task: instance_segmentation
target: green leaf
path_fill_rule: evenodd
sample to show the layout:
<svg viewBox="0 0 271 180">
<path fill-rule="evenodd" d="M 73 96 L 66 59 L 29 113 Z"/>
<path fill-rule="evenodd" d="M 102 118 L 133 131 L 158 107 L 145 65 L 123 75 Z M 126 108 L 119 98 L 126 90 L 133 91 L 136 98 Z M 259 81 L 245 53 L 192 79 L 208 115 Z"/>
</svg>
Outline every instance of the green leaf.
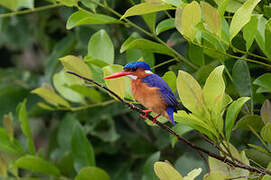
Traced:
<svg viewBox="0 0 271 180">
<path fill-rule="evenodd" d="M 268 155 L 269 155 L 269 152 L 265 149 L 263 147 L 252 144 L 248 144 L 248 146 L 253 148 Z"/>
<path fill-rule="evenodd" d="M 203 10 L 205 23 L 206 23 L 208 27 L 211 31 L 212 32 L 219 36 L 221 35 L 221 19 L 219 14 L 216 8 L 212 7 L 209 3 L 202 1 L 200 3 L 202 7 Z"/>
<path fill-rule="evenodd" d="M 92 11 L 96 13 L 96 9 L 98 5 L 93 2 L 92 2 L 88 0 L 81 0 L 79 1 L 83 3 L 82 4 L 92 10 Z"/>
<path fill-rule="evenodd" d="M 143 175 L 142 180 L 148 180 L 153 179 L 151 180 L 157 179 L 153 169 L 154 165 L 155 162 L 159 160 L 160 156 L 160 152 L 159 151 L 157 152 L 152 154 L 146 161 L 143 168 Z"/>
<path fill-rule="evenodd" d="M 202 171 L 202 168 L 196 168 L 198 169 L 194 169 L 187 174 L 183 179 L 186 180 L 193 180 L 199 176 Z"/>
<path fill-rule="evenodd" d="M 228 141 L 230 138 L 231 132 L 234 125 L 234 123 L 238 115 L 241 110 L 241 109 L 245 102 L 246 102 L 251 98 L 247 97 L 241 97 L 232 103 L 229 107 L 226 114 L 225 127 L 226 137 Z"/>
<path fill-rule="evenodd" d="M 269 100 L 267 99 L 266 99 L 263 104 L 260 111 L 261 118 L 262 120 L 265 124 L 269 122 L 271 123 L 271 104 Z"/>
<path fill-rule="evenodd" d="M 175 19 L 173 18 L 169 18 L 171 19 L 166 19 L 160 22 L 157 26 L 155 31 L 158 36 L 159 34 L 170 29 L 172 29 L 176 27 L 175 24 Z"/>
<path fill-rule="evenodd" d="M 156 162 L 154 165 L 154 170 L 156 174 L 159 178 L 161 180 L 183 180 L 183 178 L 181 174 L 168 163 L 164 162 Z"/>
<path fill-rule="evenodd" d="M 191 61 L 192 62 L 197 65 L 200 65 L 201 66 L 205 64 L 203 50 L 202 48 L 198 46 L 193 44 L 194 43 L 189 43 L 188 54 L 188 56 Z"/>
<path fill-rule="evenodd" d="M 167 3 L 175 6 L 178 7 L 185 2 L 187 1 L 177 0 L 161 0 Z"/>
<path fill-rule="evenodd" d="M 198 114 L 202 114 L 203 111 L 205 106 L 204 103 L 203 97 L 203 93 L 201 88 L 197 81 L 188 73 L 180 70 L 178 74 L 177 81 L 177 88 L 179 96 L 184 106 L 192 112 Z"/>
<path fill-rule="evenodd" d="M 192 1 L 192 2 L 186 5 L 183 9 L 179 8 L 177 8 L 175 18 L 175 24 L 178 31 L 186 38 L 191 41 L 193 41 L 194 40 L 196 36 L 197 30 L 195 27 L 201 20 L 201 11 L 200 6 L 196 1 Z"/>
<path fill-rule="evenodd" d="M 206 105 L 208 109 L 216 115 L 220 115 L 222 108 L 223 99 L 225 91 L 225 84 L 223 78 L 223 74 L 224 66 L 222 65 L 217 67 L 211 72 L 211 73 L 207 79 L 203 89 L 203 94 Z M 219 117 L 215 117 L 213 118 L 217 118 Z"/>
<path fill-rule="evenodd" d="M 110 178 L 108 174 L 102 169 L 97 167 L 93 167 L 94 166 L 90 167 L 86 167 L 82 168 L 75 178 L 75 180 L 86 180 L 90 179 L 91 176 L 91 180 L 110 180 Z"/>
<path fill-rule="evenodd" d="M 40 87 L 42 88 L 38 88 L 31 91 L 31 92 L 40 96 L 49 103 L 55 105 L 60 105 L 66 107 L 70 107 L 69 103 L 60 96 L 56 94 L 53 90 L 46 88 Z"/>
<path fill-rule="evenodd" d="M 173 9 L 175 8 L 168 4 L 159 4 L 145 3 L 142 3 L 135 5 L 127 10 L 125 13 L 121 18 L 121 19 L 126 18 L 130 16 L 140 15 L 147 14 L 160 11 Z"/>
<path fill-rule="evenodd" d="M 89 56 L 93 59 L 98 59 L 103 61 L 108 64 L 113 64 L 114 60 L 114 48 L 111 40 L 109 36 L 106 32 L 104 29 L 101 30 L 92 35 L 89 41 L 88 48 L 88 56 Z"/>
<path fill-rule="evenodd" d="M 232 40 L 238 33 L 249 21 L 251 17 L 253 10 L 260 1 L 261 0 L 247 0 L 235 13 L 232 19 L 230 26 L 230 40 Z"/>
<path fill-rule="evenodd" d="M 11 10 L 15 11 L 17 8 L 19 1 L 20 0 L 2 0 L 0 1 L 0 5 L 1 5 Z"/>
<path fill-rule="evenodd" d="M 269 123 L 265 124 L 266 125 L 262 128 L 261 133 L 262 138 L 269 143 L 271 143 L 271 123 L 267 122 Z"/>
<path fill-rule="evenodd" d="M 265 53 L 268 58 L 270 59 L 267 59 L 271 61 L 271 18 L 267 21 L 266 25 L 265 34 Z"/>
<path fill-rule="evenodd" d="M 0 158 L 0 176 L 6 179 L 7 177 L 7 164 L 5 160 L 1 155 Z"/>
<path fill-rule="evenodd" d="M 78 92 L 78 93 L 91 99 L 91 101 L 96 102 L 102 102 L 103 98 L 104 99 L 100 91 L 99 91 L 94 88 L 88 87 L 84 85 L 78 85 L 74 84 L 74 85 L 67 86 L 71 89 L 76 92 Z"/>
<path fill-rule="evenodd" d="M 34 155 L 35 153 L 35 147 L 33 139 L 32 134 L 30 127 L 27 113 L 26 108 L 26 99 L 21 103 L 19 104 L 17 108 L 17 112 L 19 119 L 21 127 L 22 130 L 24 134 L 27 138 L 27 144 L 28 150 L 31 155 Z"/>
<path fill-rule="evenodd" d="M 260 116 L 258 115 L 245 115 L 247 116 L 243 116 L 240 120 L 239 119 L 234 128 L 235 129 L 239 129 L 250 130 L 249 126 L 253 127 L 254 130 L 258 132 L 260 132 L 262 128 L 264 125 L 264 123 L 262 121 Z"/>
<path fill-rule="evenodd" d="M 92 74 L 89 68 L 84 62 L 83 60 L 75 56 L 70 55 L 60 58 L 59 59 L 63 65 L 65 70 L 67 70 L 78 74 L 82 76 L 87 78 L 91 78 L 92 76 Z"/>
<path fill-rule="evenodd" d="M 106 15 L 100 14 L 95 13 L 95 14 L 92 13 L 79 10 L 71 15 L 67 21 L 66 27 L 67 29 L 71 29 L 74 27 L 81 26 L 79 25 L 96 24 L 107 24 L 120 23 L 121 21 L 112 17 Z"/>
<path fill-rule="evenodd" d="M 262 75 L 255 80 L 254 80 L 253 84 L 257 85 L 261 87 L 263 88 L 261 90 L 260 88 L 255 92 L 260 93 L 267 92 L 271 92 L 271 73 L 266 73 Z"/>
<path fill-rule="evenodd" d="M 269 53 L 266 51 L 265 46 L 266 42 L 265 44 L 265 32 L 267 20 L 262 16 L 264 15 L 258 15 L 258 23 L 257 30 L 255 34 L 255 38 L 258 45 L 264 54 L 268 56 Z"/>
<path fill-rule="evenodd" d="M 74 159 L 74 167 L 77 172 L 79 172 L 83 167 L 88 166 L 95 166 L 95 156 L 93 148 L 91 144 L 87 138 L 85 134 L 81 125 L 80 125 L 78 121 L 74 126 L 72 130 L 71 146 L 72 152 Z"/>
<path fill-rule="evenodd" d="M 85 103 L 84 97 L 82 95 L 75 91 L 70 88 L 69 89 L 69 85 L 80 85 L 84 84 L 84 81 L 71 74 L 66 73 L 64 70 L 61 70 L 61 71 L 55 74 L 54 73 L 53 80 L 54 86 L 59 93 L 66 99 L 72 102 L 81 103 Z"/>
<path fill-rule="evenodd" d="M 76 0 L 57 0 L 57 1 L 66 6 L 73 7 L 71 6 L 76 6 L 78 1 Z"/>
<path fill-rule="evenodd" d="M 227 179 L 227 175 L 222 171 L 218 171 L 218 170 L 216 171 L 212 171 L 208 174 L 205 175 L 203 179 L 204 180 L 218 180 Z"/>
<path fill-rule="evenodd" d="M 3 123 L 4 129 L 5 129 L 7 133 L 10 138 L 11 141 L 13 141 L 14 137 L 14 132 L 13 117 L 11 112 L 8 114 L 4 115 L 3 119 Z"/>
<path fill-rule="evenodd" d="M 162 79 L 166 82 L 167 82 L 167 83 L 173 92 L 175 93 L 176 89 L 176 76 L 174 72 L 172 71 L 168 71 L 163 75 Z"/>
<path fill-rule="evenodd" d="M 145 22 L 151 31 L 152 32 L 156 31 L 155 30 L 156 20 L 156 13 L 152 13 L 143 15 L 142 16 Z"/>
<path fill-rule="evenodd" d="M 211 139 L 213 139 L 213 135 L 216 135 L 216 133 L 213 128 L 209 128 L 211 127 L 205 122 L 201 119 L 200 119 L 194 115 L 190 113 L 191 114 L 187 114 L 185 111 L 181 110 L 182 111 L 179 111 L 175 114 L 174 112 L 174 117 L 175 121 L 182 124 L 190 127 L 197 130 L 206 135 Z"/>
<path fill-rule="evenodd" d="M 255 34 L 257 33 L 258 22 L 258 18 L 261 16 L 257 15 L 253 15 L 250 20 L 244 27 L 243 32 L 243 36 L 246 42 L 246 50 L 248 51 L 250 48 L 255 38 Z"/>
<path fill-rule="evenodd" d="M 234 65 L 232 71 L 232 76 L 234 85 L 237 91 L 241 97 L 251 97 L 252 95 L 252 90 L 250 74 L 248 66 L 246 62 L 242 60 L 238 60 Z"/>
<path fill-rule="evenodd" d="M 60 176 L 60 172 L 57 168 L 57 167 L 52 164 L 51 163 L 44 160 L 39 157 L 34 156 L 30 155 L 27 155 L 20 158 L 16 161 L 15 162 L 15 166 L 19 168 L 30 170 L 34 172 L 36 172 L 44 174 L 52 175 L 56 176 Z"/>
<path fill-rule="evenodd" d="M 188 73 L 180 70 L 178 73 L 177 82 L 177 87 L 178 93 L 182 103 L 187 109 L 196 114 L 200 114 L 199 115 L 203 113 L 205 105 L 204 106 L 203 94 L 202 90 L 200 86 L 196 80 Z"/>
<path fill-rule="evenodd" d="M 124 79 L 127 77 L 119 77 L 121 78 L 111 79 L 105 80 L 105 83 L 107 87 L 118 95 L 122 98 L 124 98 L 126 93 L 125 88 L 127 81 Z M 123 67 L 120 65 L 112 64 L 114 65 L 110 65 L 103 68 L 104 76 L 105 77 L 112 74 L 117 72 L 122 71 Z M 114 95 L 113 97 L 115 98 Z"/>
<path fill-rule="evenodd" d="M 266 167 L 270 162 L 271 160 L 270 156 L 262 152 L 255 149 L 248 149 L 246 150 L 245 151 L 245 152 L 248 158 L 252 160 L 250 161 L 252 161 L 262 166 L 262 167 Z"/>
<path fill-rule="evenodd" d="M 140 38 L 141 39 L 136 39 L 132 40 L 129 44 L 128 42 L 122 45 L 121 49 L 121 53 L 128 50 L 129 49 L 140 49 L 155 53 L 163 54 L 171 56 L 174 56 L 174 54 L 170 49 L 163 45 L 159 43 L 154 42 L 149 40 Z"/>
<path fill-rule="evenodd" d="M 12 142 L 9 136 L 5 130 L 1 128 L 0 129 L 0 147 L 1 151 L 7 152 L 7 153 L 16 155 L 20 156 L 24 154 L 24 150 L 16 139 L 12 139 L 14 140 Z"/>
</svg>

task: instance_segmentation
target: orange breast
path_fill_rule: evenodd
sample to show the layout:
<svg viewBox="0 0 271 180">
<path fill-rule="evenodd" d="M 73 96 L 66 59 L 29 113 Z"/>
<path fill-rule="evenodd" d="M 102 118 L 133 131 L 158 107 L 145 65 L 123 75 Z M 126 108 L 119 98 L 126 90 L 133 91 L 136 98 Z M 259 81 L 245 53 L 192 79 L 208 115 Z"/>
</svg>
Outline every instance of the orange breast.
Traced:
<svg viewBox="0 0 271 180">
<path fill-rule="evenodd" d="M 136 79 L 138 80 L 132 80 L 131 85 L 132 95 L 133 93 L 134 98 L 144 106 L 149 109 L 158 114 L 160 114 L 166 117 L 167 117 L 166 109 L 166 105 L 162 99 L 158 88 L 154 87 L 149 87 L 144 83 L 142 83 L 140 79 Z"/>
</svg>

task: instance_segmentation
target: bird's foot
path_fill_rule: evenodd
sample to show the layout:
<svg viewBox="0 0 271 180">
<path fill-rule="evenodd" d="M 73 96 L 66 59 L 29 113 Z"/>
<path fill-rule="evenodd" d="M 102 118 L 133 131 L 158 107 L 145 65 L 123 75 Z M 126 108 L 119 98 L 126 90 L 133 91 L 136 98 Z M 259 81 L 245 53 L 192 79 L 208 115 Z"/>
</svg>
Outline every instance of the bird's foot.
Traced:
<svg viewBox="0 0 271 180">
<path fill-rule="evenodd" d="M 160 114 L 156 115 L 153 119 L 155 120 L 152 120 L 152 123 L 156 124 L 157 120 L 156 119 L 162 114 Z"/>
<path fill-rule="evenodd" d="M 144 112 L 144 115 L 140 114 L 141 117 L 145 119 L 147 118 L 147 113 L 152 112 L 152 110 L 145 110 L 141 111 Z"/>
</svg>

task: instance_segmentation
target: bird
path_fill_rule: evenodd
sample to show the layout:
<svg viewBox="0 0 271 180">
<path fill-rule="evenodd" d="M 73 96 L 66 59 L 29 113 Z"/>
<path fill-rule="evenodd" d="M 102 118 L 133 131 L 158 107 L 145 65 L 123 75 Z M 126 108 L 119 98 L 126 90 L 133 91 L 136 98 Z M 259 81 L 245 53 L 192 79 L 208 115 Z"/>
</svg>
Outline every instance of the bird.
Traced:
<svg viewBox="0 0 271 180">
<path fill-rule="evenodd" d="M 151 71 L 150 66 L 146 62 L 142 61 L 138 61 L 134 62 L 131 62 L 125 65 L 122 71 L 113 74 L 108 76 L 104 77 L 104 79 L 111 79 L 120 77 L 125 76 L 131 78 L 131 89 L 133 97 L 140 103 L 148 110 L 143 110 L 144 114 L 142 117 L 146 119 L 149 112 L 153 112 L 157 114 L 154 118 L 155 120 L 161 115 L 167 118 L 174 126 L 176 125 L 174 119 L 173 113 L 177 111 L 180 106 L 168 84 L 159 76 Z"/>
</svg>

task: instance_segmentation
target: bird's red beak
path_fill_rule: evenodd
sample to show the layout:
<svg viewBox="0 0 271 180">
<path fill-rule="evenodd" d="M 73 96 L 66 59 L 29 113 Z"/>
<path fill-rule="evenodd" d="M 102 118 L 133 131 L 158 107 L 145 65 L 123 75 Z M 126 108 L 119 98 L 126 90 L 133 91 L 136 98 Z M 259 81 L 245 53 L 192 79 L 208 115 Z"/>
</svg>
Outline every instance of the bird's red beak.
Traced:
<svg viewBox="0 0 271 180">
<path fill-rule="evenodd" d="M 120 77 L 128 75 L 132 74 L 130 73 L 132 72 L 120 71 L 122 72 L 118 72 L 108 76 L 104 77 L 104 79 L 111 79 Z"/>
</svg>

